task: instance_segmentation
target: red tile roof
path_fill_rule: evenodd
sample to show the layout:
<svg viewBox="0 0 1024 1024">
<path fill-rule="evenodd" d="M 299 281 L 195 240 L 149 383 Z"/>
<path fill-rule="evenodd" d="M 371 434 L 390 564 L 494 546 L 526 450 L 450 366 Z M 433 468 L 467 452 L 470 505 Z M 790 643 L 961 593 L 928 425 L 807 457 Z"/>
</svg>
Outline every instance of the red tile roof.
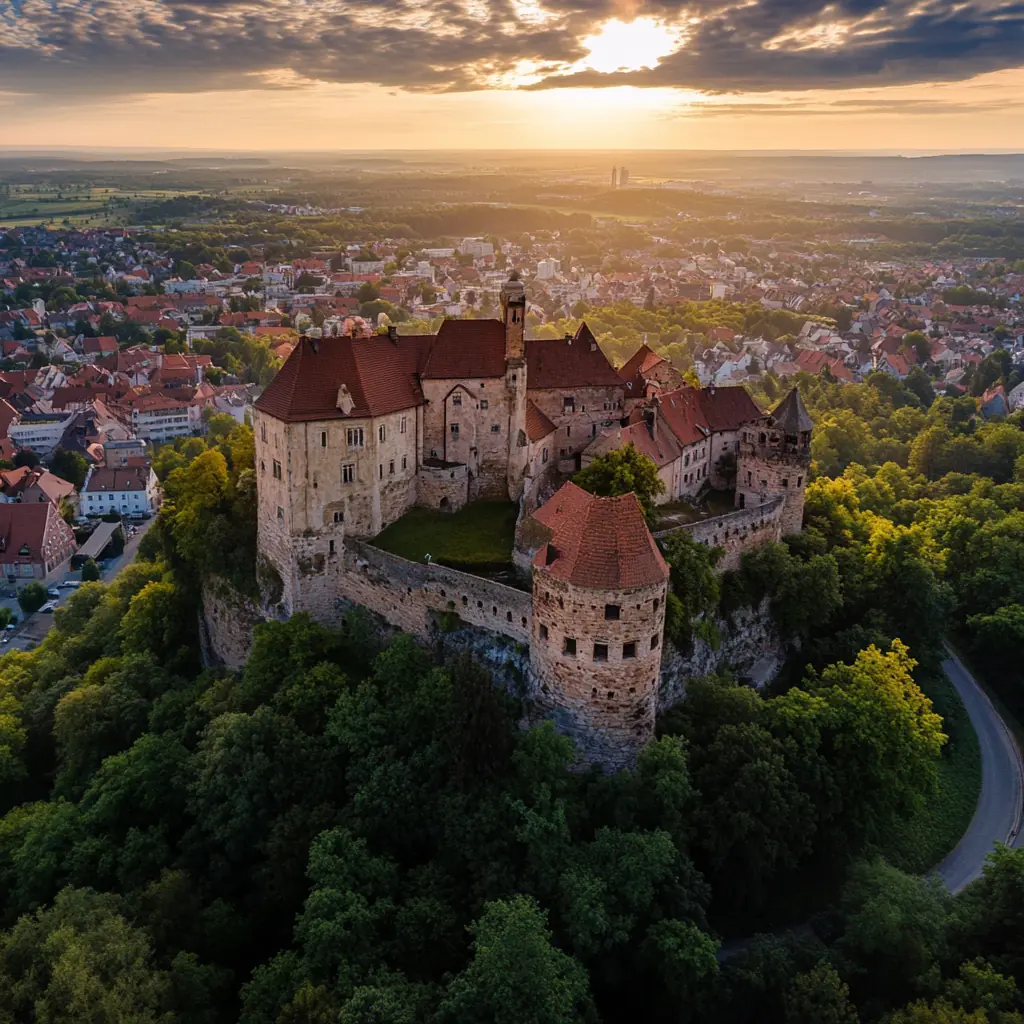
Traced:
<svg viewBox="0 0 1024 1024">
<path fill-rule="evenodd" d="M 141 464 L 114 468 L 97 468 L 93 470 L 83 490 L 90 493 L 103 492 L 144 491 L 148 482 L 150 470 L 148 461 Z"/>
<path fill-rule="evenodd" d="M 532 402 L 528 401 L 526 409 L 526 432 L 530 441 L 535 442 L 540 440 L 554 432 L 556 428 L 550 419 Z"/>
<path fill-rule="evenodd" d="M 622 387 L 623 381 L 607 359 L 586 324 L 581 324 L 575 335 L 570 339 L 536 340 L 527 342 L 527 390 L 546 389 L 566 389 L 576 387 Z"/>
<path fill-rule="evenodd" d="M 381 415 L 419 405 L 424 397 L 415 376 L 419 364 L 420 338 L 400 338 L 394 343 L 385 334 L 366 339 L 345 337 L 316 339 L 303 338 L 256 402 L 259 410 L 281 420 L 298 421 L 345 418 L 345 414 L 337 406 L 339 387 L 345 383 L 353 402 L 349 416 L 356 418 Z"/>
<path fill-rule="evenodd" d="M 642 377 L 657 365 L 666 361 L 663 357 L 657 354 L 645 344 L 642 344 L 634 354 L 624 364 L 618 371 L 620 378 L 624 381 L 633 381 L 636 376 Z"/>
<path fill-rule="evenodd" d="M 683 445 L 693 444 L 707 437 L 710 428 L 701 408 L 700 392 L 690 387 L 685 387 L 661 395 L 659 407 L 659 417 L 669 428 Z"/>
<path fill-rule="evenodd" d="M 70 556 L 75 550 L 74 534 L 53 503 L 47 501 L 28 503 L 0 503 L 0 563 L 8 564 L 16 562 L 23 563 L 44 564 L 55 559 Z"/>
<path fill-rule="evenodd" d="M 505 330 L 503 322 L 495 319 L 480 320 L 444 320 L 435 337 L 423 336 L 429 344 L 426 359 L 421 372 L 424 379 L 487 378 L 503 377 L 505 372 Z"/>
<path fill-rule="evenodd" d="M 764 415 L 744 388 L 740 386 L 716 388 L 712 386 L 701 390 L 701 406 L 708 424 L 713 431 L 724 431 L 737 430 L 743 424 L 760 418 Z"/>
<path fill-rule="evenodd" d="M 597 497 L 568 482 L 550 500 L 534 512 L 533 517 L 552 531 L 551 541 L 539 549 L 534 558 L 534 565 L 545 570 L 557 579 L 587 589 L 618 590 L 655 585 L 667 580 L 669 571 L 646 524 L 640 504 L 633 493 L 617 497 Z"/>
</svg>

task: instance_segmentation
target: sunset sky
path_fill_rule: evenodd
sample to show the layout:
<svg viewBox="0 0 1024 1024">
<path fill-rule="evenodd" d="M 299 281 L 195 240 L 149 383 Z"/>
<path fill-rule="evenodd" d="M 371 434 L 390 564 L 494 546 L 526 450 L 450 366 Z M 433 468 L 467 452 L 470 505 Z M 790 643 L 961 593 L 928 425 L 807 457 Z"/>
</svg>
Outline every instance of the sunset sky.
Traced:
<svg viewBox="0 0 1024 1024">
<path fill-rule="evenodd" d="M 819 0 L 705 0 L 694 4 L 588 2 L 584 0 L 389 0 L 383 3 L 330 0 L 80 0 L 0 0 L 0 137 L 5 145 L 264 149 L 477 148 L 639 148 L 949 150 L 1024 149 L 1024 2 L 857 0 L 823 5 Z"/>
</svg>

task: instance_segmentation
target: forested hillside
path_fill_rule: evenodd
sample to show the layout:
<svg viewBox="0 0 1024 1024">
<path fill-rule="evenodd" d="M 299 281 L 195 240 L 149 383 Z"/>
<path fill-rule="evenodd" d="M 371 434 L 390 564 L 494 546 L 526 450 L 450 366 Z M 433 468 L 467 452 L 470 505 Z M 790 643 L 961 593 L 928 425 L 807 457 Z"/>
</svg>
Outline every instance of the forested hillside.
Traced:
<svg viewBox="0 0 1024 1024">
<path fill-rule="evenodd" d="M 522 729 L 523 706 L 471 659 L 446 660 L 402 636 L 384 648 L 366 617 L 350 615 L 339 633 L 300 617 L 259 627 L 248 666 L 239 674 L 201 669 L 197 649 L 197 584 L 211 574 L 254 588 L 254 498 L 251 431 L 216 429 L 208 442 L 182 442 L 158 460 L 168 499 L 137 561 L 109 585 L 87 583 L 57 612 L 54 630 L 37 650 L 0 658 L 0 1020 L 394 1024 L 566 1024 L 578 1022 L 1004 1022 L 1018 1021 L 1024 975 L 1024 853 L 1000 852 L 982 880 L 954 899 L 919 874 L 944 855 L 969 820 L 977 785 L 974 739 L 938 669 L 941 637 L 950 630 L 995 669 L 1023 650 L 1024 434 L 1018 421 L 981 425 L 964 405 L 942 398 L 928 409 L 904 387 L 801 382 L 817 426 L 805 533 L 746 557 L 740 571 L 718 578 L 704 549 L 680 540 L 666 551 L 672 569 L 671 636 L 684 649 L 711 621 L 768 598 L 791 655 L 774 690 L 761 694 L 723 677 L 693 682 L 632 771 L 612 775 L 572 770 L 572 747 L 549 726 Z M 762 939 L 719 959 L 720 940 L 810 919 L 814 928 Z M 992 672 L 1010 703 L 1023 680 Z"/>
</svg>

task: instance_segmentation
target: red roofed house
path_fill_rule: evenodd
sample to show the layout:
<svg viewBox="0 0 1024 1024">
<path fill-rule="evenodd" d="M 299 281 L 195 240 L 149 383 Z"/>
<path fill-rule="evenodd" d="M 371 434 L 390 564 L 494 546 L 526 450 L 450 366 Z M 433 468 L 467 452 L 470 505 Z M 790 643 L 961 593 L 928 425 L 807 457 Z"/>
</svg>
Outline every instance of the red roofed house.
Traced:
<svg viewBox="0 0 1024 1024">
<path fill-rule="evenodd" d="M 41 467 L 32 468 L 23 466 L 0 472 L 0 502 L 12 502 L 35 503 L 48 501 L 59 507 L 61 500 L 73 498 L 75 491 L 74 485 Z"/>
<path fill-rule="evenodd" d="M 116 354 L 119 348 L 116 338 L 112 336 L 86 337 L 82 341 L 83 362 L 92 363 L 105 356 Z"/>
<path fill-rule="evenodd" d="M 13 584 L 41 580 L 59 572 L 77 548 L 73 532 L 51 501 L 30 503 L 0 503 L 0 563 L 9 583 Z"/>
</svg>

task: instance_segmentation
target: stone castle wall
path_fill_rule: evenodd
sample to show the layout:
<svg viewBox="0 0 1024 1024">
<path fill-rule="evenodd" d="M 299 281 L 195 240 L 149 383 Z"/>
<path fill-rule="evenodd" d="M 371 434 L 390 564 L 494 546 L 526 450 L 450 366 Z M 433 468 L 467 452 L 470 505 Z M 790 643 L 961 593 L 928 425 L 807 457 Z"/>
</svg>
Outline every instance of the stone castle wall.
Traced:
<svg viewBox="0 0 1024 1024">
<path fill-rule="evenodd" d="M 667 583 L 625 590 L 594 590 L 577 587 L 555 578 L 542 567 L 534 567 L 533 582 L 534 620 L 530 656 L 534 697 L 539 711 L 554 719 L 560 731 L 572 738 L 583 763 L 596 762 L 613 769 L 633 765 L 640 748 L 653 737 L 660 676 Z"/>
<path fill-rule="evenodd" d="M 469 478 L 468 467 L 464 464 L 434 466 L 421 464 L 417 476 L 417 506 L 435 510 L 445 509 L 453 512 L 463 507 L 469 499 Z"/>
<path fill-rule="evenodd" d="M 391 625 L 422 638 L 427 638 L 436 627 L 440 616 L 450 613 L 463 623 L 498 633 L 525 644 L 530 642 L 532 613 L 531 594 L 512 587 L 435 564 L 413 563 L 360 541 L 349 539 L 346 543 L 338 585 L 338 598 L 365 607 L 379 615 Z"/>
<path fill-rule="evenodd" d="M 725 553 L 718 565 L 720 572 L 738 569 L 742 554 L 770 541 L 779 541 L 783 535 L 783 518 L 786 508 L 785 498 L 780 495 L 770 499 L 764 504 L 739 510 L 698 522 L 687 524 L 653 534 L 656 540 L 662 540 L 676 533 L 684 532 L 689 534 L 694 540 L 709 547 L 722 547 Z"/>
<path fill-rule="evenodd" d="M 747 507 L 755 506 L 769 495 L 776 495 L 783 499 L 784 507 L 781 514 L 781 532 L 784 537 L 801 531 L 809 462 L 795 455 L 787 455 L 772 451 L 769 446 L 744 444 L 738 457 L 736 480 L 736 492 L 739 500 L 743 501 Z"/>
</svg>

